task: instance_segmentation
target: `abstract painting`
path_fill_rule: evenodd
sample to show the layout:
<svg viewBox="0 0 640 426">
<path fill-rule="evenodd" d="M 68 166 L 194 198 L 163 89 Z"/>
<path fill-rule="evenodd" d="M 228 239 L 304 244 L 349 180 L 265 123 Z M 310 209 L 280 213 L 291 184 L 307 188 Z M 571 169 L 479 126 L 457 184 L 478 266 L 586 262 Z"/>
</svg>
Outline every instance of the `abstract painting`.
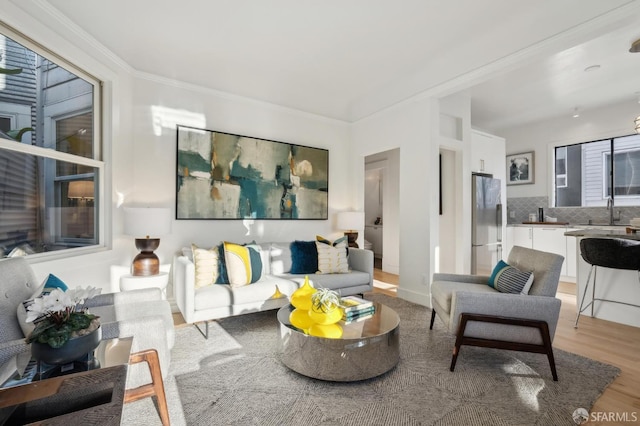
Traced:
<svg viewBox="0 0 640 426">
<path fill-rule="evenodd" d="M 507 179 L 507 185 L 526 184 L 530 184 L 534 183 L 534 151 L 517 154 L 506 155 Z"/>
<path fill-rule="evenodd" d="M 176 219 L 328 219 L 328 150 L 209 130 L 177 126 L 177 152 Z"/>
</svg>

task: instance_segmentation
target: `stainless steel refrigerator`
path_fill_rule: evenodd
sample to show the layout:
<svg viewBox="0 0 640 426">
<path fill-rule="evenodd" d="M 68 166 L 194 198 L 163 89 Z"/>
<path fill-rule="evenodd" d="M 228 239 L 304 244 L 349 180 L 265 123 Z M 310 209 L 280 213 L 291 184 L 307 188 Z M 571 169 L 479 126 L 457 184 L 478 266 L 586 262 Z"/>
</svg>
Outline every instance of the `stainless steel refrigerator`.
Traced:
<svg viewBox="0 0 640 426">
<path fill-rule="evenodd" d="M 471 273 L 481 275 L 490 275 L 494 267 L 502 257 L 502 219 L 501 186 L 500 180 L 486 174 L 472 174 L 472 240 Z"/>
</svg>

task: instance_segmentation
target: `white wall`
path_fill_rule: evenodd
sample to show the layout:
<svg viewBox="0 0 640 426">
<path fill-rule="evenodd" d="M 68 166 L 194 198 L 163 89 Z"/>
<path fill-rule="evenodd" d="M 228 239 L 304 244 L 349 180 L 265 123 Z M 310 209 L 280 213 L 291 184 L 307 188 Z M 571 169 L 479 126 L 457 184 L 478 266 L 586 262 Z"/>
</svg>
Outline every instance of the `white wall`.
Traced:
<svg viewBox="0 0 640 426">
<path fill-rule="evenodd" d="M 550 176 L 551 170 L 549 166 L 551 147 L 575 143 L 597 140 L 602 138 L 628 135 L 634 133 L 634 120 L 640 113 L 640 104 L 633 100 L 601 108 L 581 111 L 579 118 L 573 118 L 569 111 L 565 116 L 554 119 L 501 130 L 494 132 L 506 139 L 506 153 L 511 154 L 530 151 L 535 151 L 535 183 L 530 185 L 517 185 L 507 187 L 507 197 L 523 197 L 550 196 Z"/>
<path fill-rule="evenodd" d="M 443 272 L 469 273 L 471 266 L 471 134 L 470 97 L 468 91 L 463 91 L 439 100 L 439 121 L 440 125 L 438 137 L 440 152 L 448 152 L 452 157 L 448 157 L 443 166 L 443 188 L 448 212 L 439 218 L 440 234 L 438 257 L 439 266 Z"/>
<path fill-rule="evenodd" d="M 357 199 L 363 200 L 364 182 L 364 156 L 392 149 L 399 148 L 399 204 L 398 213 L 400 254 L 399 263 L 400 284 L 398 293 L 400 297 L 426 305 L 430 305 L 428 284 L 434 269 L 434 254 L 438 236 L 438 147 L 435 138 L 438 126 L 438 103 L 432 99 L 422 99 L 405 103 L 357 122 L 352 127 L 353 152 L 352 167 L 355 176 L 354 185 L 358 193 Z"/>
<path fill-rule="evenodd" d="M 349 127 L 345 123 L 222 93 L 204 90 L 167 81 L 151 81 L 148 76 L 136 73 L 92 40 L 81 37 L 82 31 L 31 3 L 24 3 L 19 7 L 6 0 L 0 0 L 5 22 L 104 81 L 105 121 L 104 136 L 104 158 L 108 165 L 105 178 L 107 214 L 104 222 L 109 248 L 96 253 L 53 260 L 29 259 L 38 277 L 42 279 L 49 273 L 54 273 L 72 286 L 93 285 L 112 292 L 109 278 L 111 265 L 127 265 L 136 253 L 132 237 L 123 235 L 122 206 L 129 205 L 169 206 L 175 211 L 176 148 L 175 113 L 179 120 L 200 118 L 205 128 L 329 149 L 329 220 L 279 221 L 257 221 L 247 230 L 241 221 L 173 221 L 172 234 L 162 238 L 157 253 L 163 263 L 171 262 L 172 253 L 191 242 L 204 246 L 214 245 L 222 240 L 250 241 L 313 239 L 317 233 L 333 239 L 341 234 L 334 230 L 335 211 L 350 209 L 348 163 Z M 152 107 L 161 107 L 159 113 L 152 114 Z"/>
<path fill-rule="evenodd" d="M 318 234 L 333 238 L 340 235 L 334 227 L 335 212 L 351 208 L 346 185 L 348 169 L 346 147 L 349 143 L 348 124 L 237 97 L 184 87 L 177 87 L 168 81 L 136 78 L 134 88 L 134 118 L 135 128 L 133 142 L 135 163 L 132 183 L 124 191 L 128 194 L 123 205 L 143 205 L 171 207 L 175 218 L 176 140 L 176 129 L 171 117 L 172 113 L 183 116 L 182 120 L 194 119 L 202 120 L 200 126 L 207 129 L 329 149 L 329 220 L 257 220 L 247 229 L 240 220 L 174 220 L 172 224 L 172 234 L 161 239 L 161 244 L 157 252 L 162 262 L 169 262 L 175 251 L 192 243 L 208 247 L 225 240 L 240 242 L 257 241 L 290 241 L 294 239 L 312 240 Z M 168 123 L 161 127 L 155 126 L 159 121 Z M 162 111 L 154 116 L 153 111 Z"/>
</svg>

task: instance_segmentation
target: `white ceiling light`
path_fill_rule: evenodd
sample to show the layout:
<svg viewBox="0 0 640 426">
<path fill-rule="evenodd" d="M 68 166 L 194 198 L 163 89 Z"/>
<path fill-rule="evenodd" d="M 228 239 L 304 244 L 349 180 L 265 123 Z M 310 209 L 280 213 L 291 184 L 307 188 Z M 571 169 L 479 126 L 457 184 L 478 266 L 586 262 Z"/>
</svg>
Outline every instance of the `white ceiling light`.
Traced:
<svg viewBox="0 0 640 426">
<path fill-rule="evenodd" d="M 572 117 L 575 118 L 576 118 L 580 117 L 580 113 L 578 107 L 575 107 L 573 113 Z"/>
</svg>

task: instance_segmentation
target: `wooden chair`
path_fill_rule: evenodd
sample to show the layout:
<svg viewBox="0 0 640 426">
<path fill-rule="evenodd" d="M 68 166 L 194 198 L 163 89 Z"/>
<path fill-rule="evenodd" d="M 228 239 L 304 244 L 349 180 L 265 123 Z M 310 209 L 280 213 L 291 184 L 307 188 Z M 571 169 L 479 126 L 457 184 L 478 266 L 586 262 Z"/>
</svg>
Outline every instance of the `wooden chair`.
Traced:
<svg viewBox="0 0 640 426">
<path fill-rule="evenodd" d="M 162 376 L 160 364 L 157 352 L 154 348 L 130 354 L 129 364 L 134 364 L 143 362 L 147 363 L 150 371 L 152 382 L 126 391 L 124 401 L 126 403 L 133 402 L 144 398 L 156 396 L 157 407 L 163 426 L 169 426 L 170 424 L 168 409 Z"/>
</svg>

